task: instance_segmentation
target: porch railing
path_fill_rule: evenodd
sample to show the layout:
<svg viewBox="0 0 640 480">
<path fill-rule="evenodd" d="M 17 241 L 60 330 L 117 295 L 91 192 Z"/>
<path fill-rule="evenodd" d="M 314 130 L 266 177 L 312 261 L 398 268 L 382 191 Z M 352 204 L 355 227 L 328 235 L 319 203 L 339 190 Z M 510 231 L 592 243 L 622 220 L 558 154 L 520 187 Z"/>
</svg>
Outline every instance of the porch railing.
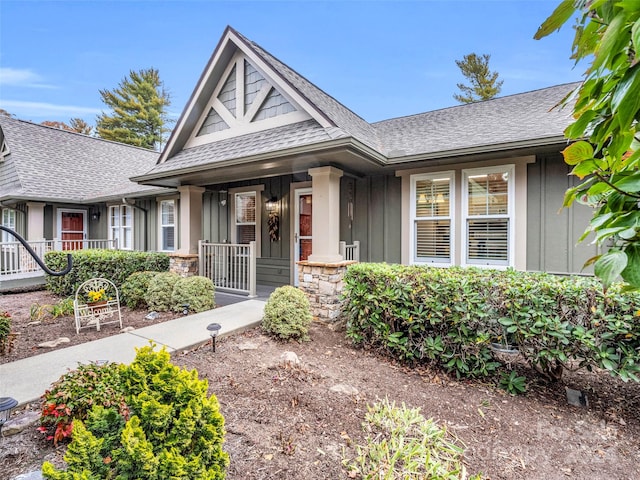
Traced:
<svg viewBox="0 0 640 480">
<path fill-rule="evenodd" d="M 0 277 L 4 278 L 23 275 L 30 276 L 42 273 L 42 270 L 37 263 L 22 244 L 17 241 L 13 242 L 0 242 Z M 31 241 L 28 243 L 41 259 L 44 259 L 44 254 L 51 251 L 90 249 L 94 248 L 117 249 L 117 240 L 62 240 L 54 239 L 52 240 Z"/>
<path fill-rule="evenodd" d="M 204 276 L 212 280 L 217 290 L 246 294 L 250 297 L 256 297 L 256 247 L 254 241 L 247 244 L 230 244 L 210 243 L 203 241 L 199 241 L 199 275 Z"/>
<path fill-rule="evenodd" d="M 352 261 L 359 262 L 360 256 L 360 241 L 354 241 L 352 245 L 347 245 L 346 242 L 341 241 L 339 244 L 339 252 L 343 257 L 344 261 Z"/>
</svg>

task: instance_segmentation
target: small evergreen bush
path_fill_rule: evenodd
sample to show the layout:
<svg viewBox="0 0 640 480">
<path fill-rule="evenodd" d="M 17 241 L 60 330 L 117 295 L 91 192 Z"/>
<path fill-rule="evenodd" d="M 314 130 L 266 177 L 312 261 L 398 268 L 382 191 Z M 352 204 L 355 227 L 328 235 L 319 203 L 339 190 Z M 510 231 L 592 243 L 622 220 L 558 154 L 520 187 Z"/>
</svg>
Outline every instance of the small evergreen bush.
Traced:
<svg viewBox="0 0 640 480">
<path fill-rule="evenodd" d="M 149 310 L 160 311 L 167 311 L 171 310 L 173 306 L 172 299 L 172 293 L 176 284 L 181 278 L 177 273 L 171 272 L 163 272 L 155 276 L 150 280 L 147 295 L 147 302 Z"/>
<path fill-rule="evenodd" d="M 156 353 L 150 345 L 137 350 L 136 360 L 129 366 L 123 366 L 121 376 L 127 392 L 126 399 L 131 414 L 123 415 L 112 407 L 95 406 L 88 414 L 86 421 L 73 420 L 73 439 L 69 445 L 64 458 L 67 465 L 66 471 L 58 469 L 48 462 L 44 463 L 42 470 L 44 478 L 55 480 L 126 479 L 156 480 L 161 479 L 195 479 L 224 480 L 229 460 L 228 454 L 222 448 L 224 437 L 224 417 L 220 414 L 218 401 L 214 395 L 207 397 L 208 382 L 198 379 L 197 371 L 187 371 L 171 364 L 169 353 L 164 349 Z"/>
<path fill-rule="evenodd" d="M 11 324 L 11 315 L 7 312 L 0 312 L 0 355 L 4 355 L 9 353 L 12 347 Z"/>
<path fill-rule="evenodd" d="M 297 288 L 292 286 L 283 286 L 276 289 L 270 296 L 265 306 L 262 327 L 266 333 L 279 339 L 288 341 L 292 339 L 304 341 L 309 340 L 308 331 L 308 327 L 312 320 L 312 316 L 309 302 L 304 292 Z"/>
<path fill-rule="evenodd" d="M 123 284 L 120 291 L 121 295 L 121 300 L 128 308 L 135 309 L 142 309 L 147 308 L 148 289 L 150 281 L 160 272 L 154 271 L 144 271 L 142 272 L 135 272 L 128 276 Z"/>
<path fill-rule="evenodd" d="M 188 304 L 189 310 L 197 313 L 214 308 L 214 296 L 215 290 L 214 285 L 211 279 L 201 276 L 193 276 L 191 277 L 181 278 L 175 285 L 172 294 L 171 301 L 173 305 L 173 310 L 178 312 L 183 310 L 183 305 Z"/>
</svg>

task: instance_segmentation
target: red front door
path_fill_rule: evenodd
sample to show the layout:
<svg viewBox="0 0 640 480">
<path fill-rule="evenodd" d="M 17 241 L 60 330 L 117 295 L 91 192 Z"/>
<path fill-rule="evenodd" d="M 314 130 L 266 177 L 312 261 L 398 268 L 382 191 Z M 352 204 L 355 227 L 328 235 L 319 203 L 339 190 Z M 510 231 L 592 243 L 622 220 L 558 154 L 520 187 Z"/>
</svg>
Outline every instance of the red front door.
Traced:
<svg viewBox="0 0 640 480">
<path fill-rule="evenodd" d="M 67 212 L 63 211 L 61 214 L 61 230 L 62 250 L 75 250 L 83 248 L 83 241 L 85 236 L 84 227 L 84 212 Z"/>
</svg>

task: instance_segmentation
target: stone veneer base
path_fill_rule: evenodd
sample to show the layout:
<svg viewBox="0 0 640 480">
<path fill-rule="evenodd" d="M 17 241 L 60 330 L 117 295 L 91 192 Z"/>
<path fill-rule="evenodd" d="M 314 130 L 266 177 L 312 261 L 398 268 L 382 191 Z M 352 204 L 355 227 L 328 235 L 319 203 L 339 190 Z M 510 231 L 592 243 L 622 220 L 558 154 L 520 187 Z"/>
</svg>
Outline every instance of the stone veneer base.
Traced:
<svg viewBox="0 0 640 480">
<path fill-rule="evenodd" d="M 343 278 L 348 266 L 355 263 L 354 261 L 344 261 L 332 263 L 301 261 L 298 263 L 299 267 L 299 288 L 303 290 L 308 297 L 311 307 L 312 314 L 314 318 L 323 321 L 334 322 L 338 320 L 341 314 L 342 302 L 340 298 L 343 288 Z"/>
<path fill-rule="evenodd" d="M 199 262 L 199 258 L 197 254 L 169 253 L 170 258 L 169 271 L 176 273 L 183 277 L 188 277 L 198 275 Z"/>
</svg>

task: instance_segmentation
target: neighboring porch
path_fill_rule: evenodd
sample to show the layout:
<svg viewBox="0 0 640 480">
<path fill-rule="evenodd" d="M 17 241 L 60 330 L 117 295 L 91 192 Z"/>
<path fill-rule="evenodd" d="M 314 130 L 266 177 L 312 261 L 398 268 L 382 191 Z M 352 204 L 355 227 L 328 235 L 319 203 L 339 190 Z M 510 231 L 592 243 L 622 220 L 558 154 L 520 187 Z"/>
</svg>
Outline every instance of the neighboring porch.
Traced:
<svg viewBox="0 0 640 480">
<path fill-rule="evenodd" d="M 45 283 L 45 276 L 43 271 L 24 246 L 19 241 L 13 242 L 0 242 L 0 292 L 8 291 L 16 289 L 26 289 L 36 287 Z M 94 239 L 80 240 L 69 240 L 51 239 L 53 240 L 29 241 L 30 246 L 38 255 L 40 259 L 44 259 L 44 255 L 50 251 L 67 251 L 87 249 L 118 249 L 117 240 Z"/>
</svg>

